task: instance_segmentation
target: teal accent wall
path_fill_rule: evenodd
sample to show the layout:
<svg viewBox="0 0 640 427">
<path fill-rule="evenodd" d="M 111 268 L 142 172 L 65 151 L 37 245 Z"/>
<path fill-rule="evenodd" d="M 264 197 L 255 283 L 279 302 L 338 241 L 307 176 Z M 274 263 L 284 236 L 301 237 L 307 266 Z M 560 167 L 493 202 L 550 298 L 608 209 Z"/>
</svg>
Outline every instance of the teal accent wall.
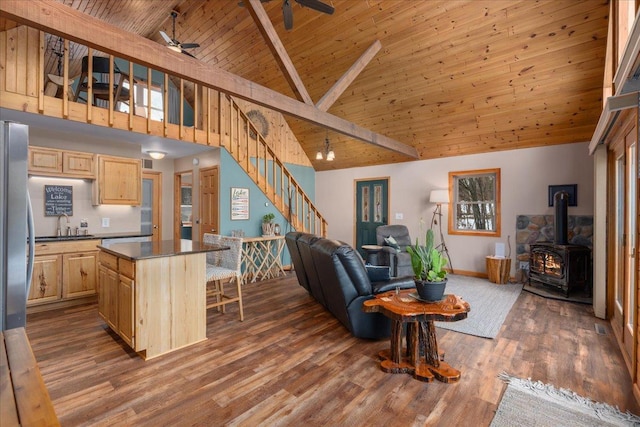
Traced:
<svg viewBox="0 0 640 427">
<path fill-rule="evenodd" d="M 220 153 L 220 178 L 219 182 L 220 196 L 219 212 L 220 228 L 220 235 L 231 235 L 232 230 L 242 230 L 246 237 L 252 237 L 261 236 L 262 232 L 261 227 L 263 216 L 268 213 L 275 214 L 274 222 L 281 225 L 281 235 L 291 230 L 290 225 L 272 204 L 271 202 L 225 149 L 221 148 Z M 231 220 L 231 187 L 249 188 L 249 220 Z M 285 164 L 295 179 L 300 184 L 311 200 L 315 202 L 315 170 L 311 167 L 297 165 Z M 283 261 L 284 266 L 290 264 L 290 257 L 285 247 Z"/>
</svg>

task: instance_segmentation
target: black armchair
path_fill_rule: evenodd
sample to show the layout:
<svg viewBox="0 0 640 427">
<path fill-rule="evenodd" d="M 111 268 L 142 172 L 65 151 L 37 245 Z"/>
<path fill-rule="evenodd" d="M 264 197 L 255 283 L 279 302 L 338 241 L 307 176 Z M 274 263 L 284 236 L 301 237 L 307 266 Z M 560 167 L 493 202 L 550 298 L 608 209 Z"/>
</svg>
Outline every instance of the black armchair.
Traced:
<svg viewBox="0 0 640 427">
<path fill-rule="evenodd" d="M 376 236 L 377 244 L 383 248 L 378 255 L 378 265 L 390 266 L 392 277 L 413 276 L 410 254 L 406 251 L 406 247 L 412 244 L 410 235 L 407 227 L 403 225 L 383 225 L 376 228 Z"/>
</svg>

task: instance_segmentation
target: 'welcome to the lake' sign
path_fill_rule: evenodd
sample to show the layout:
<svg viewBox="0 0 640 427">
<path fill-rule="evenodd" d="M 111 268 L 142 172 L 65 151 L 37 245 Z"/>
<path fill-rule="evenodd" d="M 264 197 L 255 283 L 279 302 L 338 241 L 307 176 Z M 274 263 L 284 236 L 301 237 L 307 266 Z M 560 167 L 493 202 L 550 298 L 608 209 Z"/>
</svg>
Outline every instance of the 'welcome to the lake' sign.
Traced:
<svg viewBox="0 0 640 427">
<path fill-rule="evenodd" d="M 73 215 L 73 186 L 51 185 L 44 185 L 45 195 L 45 216 L 55 216 L 63 214 L 69 215 Z"/>
</svg>

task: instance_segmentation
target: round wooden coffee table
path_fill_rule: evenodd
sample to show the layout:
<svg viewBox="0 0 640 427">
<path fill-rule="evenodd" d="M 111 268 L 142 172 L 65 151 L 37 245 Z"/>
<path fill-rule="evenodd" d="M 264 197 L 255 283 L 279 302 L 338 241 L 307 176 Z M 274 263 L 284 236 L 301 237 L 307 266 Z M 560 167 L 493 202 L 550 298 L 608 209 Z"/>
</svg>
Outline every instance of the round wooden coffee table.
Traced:
<svg viewBox="0 0 640 427">
<path fill-rule="evenodd" d="M 433 381 L 434 377 L 440 381 L 447 383 L 455 382 L 460 379 L 460 371 L 447 364 L 439 354 L 438 349 L 434 321 L 456 321 L 465 319 L 470 308 L 469 304 L 456 295 L 446 295 L 440 302 L 423 302 L 410 295 L 416 293 L 415 288 L 406 290 L 391 291 L 376 295 L 375 298 L 365 301 L 362 308 L 364 312 L 380 312 L 392 320 L 392 326 L 389 350 L 384 350 L 379 353 L 380 367 L 384 372 L 393 373 L 407 373 L 413 375 L 416 379 L 427 382 Z M 402 346 L 403 323 L 407 323 L 406 334 L 406 350 Z"/>
</svg>

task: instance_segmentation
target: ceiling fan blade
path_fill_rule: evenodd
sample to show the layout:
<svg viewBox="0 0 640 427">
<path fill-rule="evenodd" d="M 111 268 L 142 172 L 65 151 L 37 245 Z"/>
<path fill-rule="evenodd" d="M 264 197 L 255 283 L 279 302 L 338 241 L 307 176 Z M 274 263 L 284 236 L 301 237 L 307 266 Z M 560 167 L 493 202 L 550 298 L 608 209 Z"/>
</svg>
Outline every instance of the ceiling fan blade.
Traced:
<svg viewBox="0 0 640 427">
<path fill-rule="evenodd" d="M 192 54 L 190 53 L 185 50 L 181 50 L 182 53 L 193 58 L 197 58 Z"/>
<path fill-rule="evenodd" d="M 197 48 L 201 46 L 197 43 L 183 43 L 179 45 L 182 49 L 186 49 Z"/>
<path fill-rule="evenodd" d="M 331 6 L 318 0 L 294 0 L 301 5 L 320 12 L 325 13 L 330 15 L 334 13 L 334 8 Z"/>
<path fill-rule="evenodd" d="M 290 0 L 284 0 L 282 8 L 283 12 L 284 25 L 286 30 L 291 30 L 293 27 L 293 12 Z"/>
<path fill-rule="evenodd" d="M 162 37 L 165 41 L 167 44 L 172 45 L 174 44 L 173 40 L 163 31 L 159 31 Z"/>
</svg>

